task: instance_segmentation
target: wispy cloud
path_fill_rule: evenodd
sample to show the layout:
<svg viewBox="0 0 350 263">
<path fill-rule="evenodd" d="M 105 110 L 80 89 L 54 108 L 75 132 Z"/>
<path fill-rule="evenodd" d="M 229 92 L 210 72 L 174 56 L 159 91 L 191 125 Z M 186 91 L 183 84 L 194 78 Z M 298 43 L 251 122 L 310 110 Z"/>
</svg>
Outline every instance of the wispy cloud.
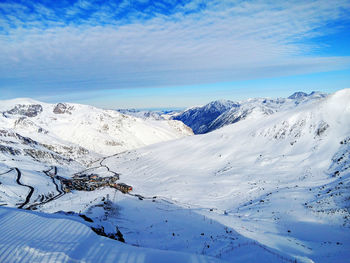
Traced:
<svg viewBox="0 0 350 263">
<path fill-rule="evenodd" d="M 309 1 L 206 1 L 194 0 L 187 3 L 180 3 L 176 1 L 149 1 L 145 0 L 110 2 L 105 3 L 80 0 L 71 5 L 63 6 L 49 6 L 32 1 L 28 4 L 0 3 L 1 16 L 0 51 L 0 86 L 18 88 L 28 85 L 45 88 L 48 93 L 52 87 L 56 91 L 65 87 L 73 89 L 122 88 L 201 83 L 289 75 L 334 70 L 349 67 L 350 57 L 317 56 L 315 51 L 323 48 L 323 44 L 311 41 L 315 37 L 326 36 L 336 29 L 328 25 L 337 21 L 349 22 L 350 1 L 335 0 L 330 2 L 321 0 Z"/>
</svg>

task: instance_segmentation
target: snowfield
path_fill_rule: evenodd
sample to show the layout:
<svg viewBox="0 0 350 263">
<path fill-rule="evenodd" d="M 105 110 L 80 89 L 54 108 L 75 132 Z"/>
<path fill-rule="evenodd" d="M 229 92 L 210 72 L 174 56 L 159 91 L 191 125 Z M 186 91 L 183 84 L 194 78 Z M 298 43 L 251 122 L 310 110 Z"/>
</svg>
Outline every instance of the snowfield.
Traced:
<svg viewBox="0 0 350 263">
<path fill-rule="evenodd" d="M 327 96 L 315 94 L 307 102 L 303 93 L 287 99 L 289 104 L 269 114 L 255 106 L 239 121 L 206 134 L 190 136 L 191 132 L 182 123 L 147 118 L 143 120 L 82 105 L 59 106 L 59 114 L 54 113 L 56 105 L 31 106 L 17 107 L 13 105 L 37 105 L 33 102 L 16 104 L 12 101 L 0 105 L 3 115 L 0 119 L 0 201 L 0 252 L 1 262 L 128 262 L 346 262 L 350 254 L 350 88 Z M 63 191 L 61 177 L 70 178 L 77 174 L 104 177 L 118 174 L 118 181 L 133 186 L 133 192 L 126 194 L 107 186 L 91 191 Z M 118 128 L 126 137 L 122 139 L 127 150 L 120 152 L 122 147 L 103 144 L 113 136 L 111 129 L 121 120 L 122 125 Z M 109 131 L 98 130 L 108 120 Z M 26 129 L 21 123 L 23 118 L 31 123 Z M 106 156 L 111 149 L 118 149 L 112 156 Z M 67 130 L 72 120 L 77 126 Z M 142 133 L 142 143 L 134 138 Z M 157 143 L 140 148 L 134 148 L 158 141 Z M 35 212 L 16 209 L 10 207 L 24 208 Z M 301 100 L 297 104 L 291 100 Z M 55 133 L 62 128 L 62 133 Z"/>
</svg>

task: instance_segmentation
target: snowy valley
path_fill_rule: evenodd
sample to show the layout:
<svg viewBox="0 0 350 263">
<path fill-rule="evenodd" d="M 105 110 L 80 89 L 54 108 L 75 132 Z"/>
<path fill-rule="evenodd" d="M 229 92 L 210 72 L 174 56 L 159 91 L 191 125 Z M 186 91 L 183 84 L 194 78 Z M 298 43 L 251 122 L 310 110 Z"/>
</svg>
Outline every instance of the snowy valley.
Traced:
<svg viewBox="0 0 350 263">
<path fill-rule="evenodd" d="M 0 262 L 71 262 L 76 260 L 86 262 L 326 262 L 346 262 L 350 255 L 350 89 L 345 89 L 329 95 L 321 93 L 296 93 L 285 99 L 258 98 L 240 102 L 218 101 L 170 115 L 127 113 L 70 103 L 49 104 L 27 99 L 0 101 L 0 232 Z M 120 183 L 132 186 L 132 191 L 121 191 Z"/>
</svg>

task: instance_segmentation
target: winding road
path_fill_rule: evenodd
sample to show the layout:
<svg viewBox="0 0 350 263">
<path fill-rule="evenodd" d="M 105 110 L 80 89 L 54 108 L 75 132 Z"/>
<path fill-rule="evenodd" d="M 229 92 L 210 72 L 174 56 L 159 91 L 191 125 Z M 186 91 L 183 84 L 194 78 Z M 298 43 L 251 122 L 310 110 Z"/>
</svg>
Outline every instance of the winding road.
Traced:
<svg viewBox="0 0 350 263">
<path fill-rule="evenodd" d="M 36 206 L 44 204 L 59 198 L 60 197 L 66 193 L 60 188 L 55 179 L 55 177 L 57 174 L 57 167 L 56 166 L 49 168 L 49 170 L 43 171 L 46 175 L 50 177 L 55 187 L 58 194 L 42 202 L 33 204 L 24 209 L 30 210 L 36 207 Z M 3 175 L 7 174 L 15 170 L 17 174 L 16 183 L 21 186 L 23 186 L 29 188 L 29 191 L 25 199 L 25 201 L 18 206 L 19 209 L 23 209 L 26 205 L 28 205 L 33 194 L 35 189 L 31 186 L 26 184 L 21 183 L 21 180 L 22 174 L 19 168 L 14 167 L 16 168 L 12 168 L 7 171 L 0 174 L 0 176 Z M 51 171 L 54 170 L 54 174 L 50 174 L 50 171 Z"/>
<path fill-rule="evenodd" d="M 58 194 L 51 198 L 41 203 L 42 204 L 49 202 L 58 198 L 65 194 L 65 192 L 61 189 L 59 187 L 57 183 L 56 182 L 55 177 L 57 174 L 57 167 L 55 166 L 50 169 L 51 170 L 44 171 L 45 174 L 51 178 L 53 183 L 55 186 L 56 190 L 58 193 Z M 54 174 L 52 175 L 51 176 L 49 172 L 53 169 L 54 169 Z"/>
<path fill-rule="evenodd" d="M 51 178 L 52 181 L 55 186 L 56 190 L 58 193 L 58 194 L 44 201 L 39 203 L 33 204 L 27 208 L 30 209 L 34 208 L 37 206 L 42 205 L 51 201 L 55 200 L 59 198 L 66 193 L 61 189 L 59 187 L 55 180 L 55 176 L 57 175 L 57 167 L 55 166 L 50 169 L 45 171 L 43 171 L 47 176 Z M 54 174 L 50 174 L 51 169 L 52 170 L 54 170 Z"/>
<path fill-rule="evenodd" d="M 102 167 L 106 168 L 108 172 L 112 173 L 113 175 L 114 176 L 118 178 L 119 181 L 120 174 L 111 170 L 110 169 L 107 165 L 101 163 L 106 159 L 110 157 L 109 155 L 108 157 L 104 157 L 99 161 L 98 159 L 96 162 L 97 164 L 97 161 L 99 166 L 90 167 L 90 168 L 84 170 L 77 173 L 75 173 L 75 175 L 87 173 L 88 171 L 96 169 Z M 114 156 L 113 154 L 112 156 Z"/>
<path fill-rule="evenodd" d="M 28 204 L 32 195 L 34 191 L 34 188 L 31 186 L 24 184 L 23 184 L 20 182 L 21 176 L 22 175 L 20 170 L 17 168 L 13 168 L 16 170 L 17 174 L 17 178 L 16 180 L 17 184 L 21 185 L 22 186 L 28 187 L 30 190 L 27 196 L 26 197 L 25 202 L 24 202 L 19 206 L 17 207 L 21 209 L 24 207 L 24 206 Z"/>
<path fill-rule="evenodd" d="M 105 167 L 108 171 L 109 172 L 113 173 L 114 176 L 118 177 L 118 181 L 119 179 L 119 175 L 121 175 L 117 173 L 111 170 L 110 170 L 108 166 L 101 163 L 108 157 L 105 157 L 101 159 L 100 164 L 101 167 Z"/>
<path fill-rule="evenodd" d="M 52 198 L 54 198 L 63 194 L 65 192 L 61 191 L 61 190 L 56 182 L 54 177 L 57 175 L 57 168 L 56 166 L 46 171 L 43 172 L 52 179 L 52 181 L 56 188 L 56 190 L 59 194 L 54 197 Z M 51 176 L 50 172 L 53 168 L 54 170 L 54 174 L 52 175 Z"/>
<path fill-rule="evenodd" d="M 10 169 L 7 171 L 0 174 L 0 175 L 4 175 L 14 170 L 13 169 L 12 167 L 11 169 Z"/>
</svg>

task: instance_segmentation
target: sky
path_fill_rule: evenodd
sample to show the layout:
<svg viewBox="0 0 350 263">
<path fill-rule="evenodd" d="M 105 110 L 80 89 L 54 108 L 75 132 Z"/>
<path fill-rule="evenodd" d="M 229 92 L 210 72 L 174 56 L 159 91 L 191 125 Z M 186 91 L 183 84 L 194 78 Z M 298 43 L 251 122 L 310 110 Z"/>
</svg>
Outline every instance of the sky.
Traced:
<svg viewBox="0 0 350 263">
<path fill-rule="evenodd" d="M 251 97 L 285 97 L 296 91 L 310 92 L 314 90 L 328 92 L 350 87 L 350 0 L 271 1 L 258 0 L 242 1 L 214 0 L 210 1 L 194 0 L 182 1 L 166 0 L 158 1 L 136 0 L 102 1 L 70 0 L 54 1 L 44 0 L 0 1 L 0 100 L 22 97 L 28 97 L 47 102 L 76 102 L 107 108 L 140 108 L 185 107 L 203 104 L 216 99 L 242 100 Z"/>
</svg>

